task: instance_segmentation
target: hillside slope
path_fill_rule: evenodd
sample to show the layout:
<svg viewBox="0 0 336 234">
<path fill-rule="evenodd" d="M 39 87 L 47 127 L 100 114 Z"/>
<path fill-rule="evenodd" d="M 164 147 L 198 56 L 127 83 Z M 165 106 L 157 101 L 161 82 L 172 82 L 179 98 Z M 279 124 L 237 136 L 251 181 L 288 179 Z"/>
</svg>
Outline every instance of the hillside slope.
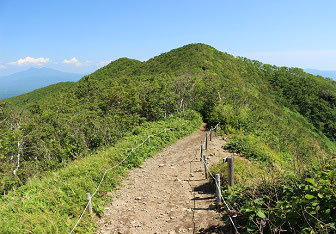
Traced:
<svg viewBox="0 0 336 234">
<path fill-rule="evenodd" d="M 90 150 L 101 147 L 115 141 L 128 128 L 143 122 L 157 120 L 181 109 L 193 109 L 200 112 L 210 124 L 219 121 L 233 128 L 255 133 L 278 151 L 293 152 L 297 147 L 296 140 L 301 145 L 309 139 L 316 139 L 327 152 L 334 150 L 334 144 L 330 142 L 336 139 L 336 87 L 333 81 L 305 73 L 301 69 L 270 66 L 243 58 L 236 58 L 204 44 L 192 44 L 168 52 L 144 62 L 123 58 L 117 60 L 85 77 L 68 89 L 58 93 L 58 87 L 41 89 L 38 92 L 42 101 L 29 103 L 19 110 L 12 111 L 2 103 L 2 127 L 7 138 L 2 142 L 1 154 L 6 167 L 13 171 L 18 161 L 12 155 L 22 154 L 20 168 L 27 167 L 28 175 L 25 169 L 20 169 L 17 176 L 24 178 L 41 170 L 56 168 Z M 25 99 L 33 98 L 37 92 L 25 95 Z M 13 103 L 23 97 L 18 97 L 8 101 Z M 17 126 L 9 131 L 8 126 Z M 282 134 L 291 135 L 284 138 Z"/>
<path fill-rule="evenodd" d="M 93 209 L 95 214 L 100 215 L 103 210 L 103 206 L 110 200 L 105 191 L 113 191 L 118 185 L 129 169 L 140 166 L 144 160 L 154 155 L 168 145 L 198 129 L 202 123 L 200 115 L 194 112 L 184 112 L 176 116 L 169 116 L 163 120 L 143 124 L 121 138 L 112 146 L 79 159 L 68 163 L 64 168 L 51 172 L 45 172 L 32 178 L 24 185 L 0 198 L 0 233 L 68 233 L 74 228 L 79 217 L 86 205 L 86 193 L 89 192 L 93 198 Z M 95 227 L 95 216 L 85 214 L 74 233 L 92 233 Z"/>
<path fill-rule="evenodd" d="M 125 58 L 119 59 L 83 78 L 71 87 L 60 92 L 56 89 L 50 92 L 57 94 L 44 96 L 37 102 L 32 102 L 17 108 L 5 102 L 0 103 L 0 119 L 2 136 L 0 140 L 1 180 L 0 178 L 1 191 L 8 191 L 25 183 L 26 179 L 44 170 L 55 170 L 66 165 L 70 161 L 83 157 L 93 151 L 114 143 L 126 133 L 145 122 L 161 120 L 170 114 L 186 109 L 192 109 L 198 111 L 209 125 L 222 124 L 223 133 L 228 134 L 231 140 L 227 146 L 230 150 L 241 154 L 247 159 L 255 162 L 271 170 L 272 174 L 282 177 L 297 176 L 298 181 L 304 181 L 309 172 L 328 170 L 335 167 L 336 137 L 336 83 L 331 80 L 309 74 L 298 68 L 278 67 L 239 57 L 234 57 L 203 44 L 191 44 L 157 56 L 145 62 Z"/>
</svg>

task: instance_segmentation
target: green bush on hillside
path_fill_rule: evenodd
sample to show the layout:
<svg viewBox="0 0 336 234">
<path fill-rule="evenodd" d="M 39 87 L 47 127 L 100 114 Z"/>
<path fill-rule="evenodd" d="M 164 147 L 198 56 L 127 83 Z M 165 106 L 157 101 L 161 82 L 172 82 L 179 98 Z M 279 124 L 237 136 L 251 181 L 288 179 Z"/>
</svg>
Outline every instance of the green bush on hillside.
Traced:
<svg viewBox="0 0 336 234">
<path fill-rule="evenodd" d="M 291 154 L 304 159 L 311 156 L 319 149 L 331 154 L 335 148 L 334 140 L 336 111 L 335 103 L 336 97 L 336 84 L 330 80 L 308 74 L 299 69 L 272 66 L 244 58 L 236 58 L 204 44 L 191 44 L 160 55 L 145 62 L 124 58 L 115 61 L 89 75 L 82 78 L 79 82 L 47 87 L 22 96 L 6 100 L 7 105 L 3 105 L 6 115 L 0 123 L 0 129 L 5 140 L 0 143 L 0 162 L 6 170 L 1 171 L 0 192 L 8 191 L 24 183 L 31 176 L 45 170 L 55 170 L 64 166 L 72 160 L 80 158 L 95 150 L 112 144 L 130 129 L 146 121 L 157 121 L 172 113 L 185 109 L 192 109 L 201 113 L 206 121 L 212 125 L 220 121 L 227 132 L 243 131 L 256 136 L 273 150 L 283 155 Z M 13 172 L 17 166 L 17 156 L 20 151 L 20 166 L 15 177 Z"/>
<path fill-rule="evenodd" d="M 248 159 L 254 160 L 258 160 L 260 163 L 264 163 L 270 165 L 271 165 L 274 160 L 274 158 L 277 157 L 272 155 L 276 154 L 271 150 L 262 142 L 254 136 L 250 135 L 246 136 L 242 135 L 235 135 L 230 141 L 229 143 L 225 145 L 225 149 L 229 150 L 231 152 L 238 153 L 244 156 Z"/>
<path fill-rule="evenodd" d="M 110 199 L 106 196 L 106 192 L 112 191 L 120 181 L 127 169 L 138 166 L 147 158 L 151 156 L 169 144 L 173 143 L 178 139 L 191 133 L 201 125 L 202 121 L 199 115 L 194 112 L 182 113 L 177 117 L 171 116 L 162 121 L 146 123 L 136 129 L 137 134 L 128 134 L 121 140 L 112 147 L 108 148 L 103 152 L 96 153 L 70 163 L 66 167 L 53 172 L 43 173 L 43 176 L 30 179 L 27 184 L 20 187 L 15 192 L 11 192 L 0 199 L 0 233 L 65 233 L 71 230 L 86 205 L 86 192 L 93 194 L 105 170 L 115 165 L 119 162 L 130 152 L 131 148 L 136 146 L 145 140 L 148 136 L 161 132 L 158 136 L 153 137 L 142 146 L 135 150 L 125 162 L 114 170 L 108 172 L 97 194 L 93 199 L 93 209 L 95 214 L 99 215 L 104 211 L 103 206 Z M 83 219 L 75 231 L 80 232 L 93 232 L 95 225 L 95 219 L 86 213 Z M 166 132 L 162 131 L 164 128 L 168 128 Z"/>
<path fill-rule="evenodd" d="M 212 126 L 220 122 L 224 133 L 228 134 L 229 142 L 227 147 L 245 157 L 240 173 L 252 173 L 242 167 L 251 159 L 259 173 L 257 164 L 261 163 L 266 171 L 274 172 L 270 185 L 277 186 L 276 179 L 283 178 L 304 183 L 307 171 L 323 171 L 330 161 L 335 168 L 334 158 L 336 153 L 336 86 L 334 81 L 305 73 L 301 69 L 272 66 L 244 58 L 234 57 L 203 44 L 192 44 L 168 52 L 144 62 L 123 58 L 115 61 L 85 77 L 70 87 L 61 91 L 54 90 L 47 96 L 42 90 L 25 96 L 25 100 L 31 96 L 34 101 L 18 106 L 22 99 L 12 99 L 0 104 L 0 192 L 8 192 L 24 184 L 31 177 L 43 171 L 54 171 L 66 166 L 74 160 L 80 160 L 91 153 L 115 143 L 125 134 L 138 133 L 136 127 L 148 122 L 163 120 L 172 113 L 191 109 L 201 113 L 205 122 Z M 268 194 L 258 193 L 254 199 L 266 199 Z M 16 177 L 12 172 L 17 168 L 18 156 L 20 154 L 20 163 Z M 328 191 L 321 189 L 320 194 L 328 196 Z M 297 194 L 304 193 L 302 189 L 297 189 Z M 289 202 L 291 197 L 285 197 Z"/>
<path fill-rule="evenodd" d="M 270 182 L 265 182 L 252 186 L 242 186 L 229 191 L 223 190 L 224 194 L 230 201 L 234 208 L 238 210 L 238 216 L 237 221 L 241 228 L 242 233 L 260 232 L 265 233 L 281 232 L 300 233 L 331 233 L 335 231 L 336 209 L 336 186 L 336 171 L 332 163 L 323 170 L 308 170 L 305 179 L 295 177 L 279 178 Z"/>
</svg>

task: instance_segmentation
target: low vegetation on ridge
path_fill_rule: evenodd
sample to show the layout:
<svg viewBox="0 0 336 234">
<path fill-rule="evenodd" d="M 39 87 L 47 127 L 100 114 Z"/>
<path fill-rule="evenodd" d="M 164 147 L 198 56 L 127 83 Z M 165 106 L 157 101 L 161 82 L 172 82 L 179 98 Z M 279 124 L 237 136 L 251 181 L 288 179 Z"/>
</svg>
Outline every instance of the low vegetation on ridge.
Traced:
<svg viewBox="0 0 336 234">
<path fill-rule="evenodd" d="M 292 232 L 314 232 L 329 231 L 335 228 L 333 223 L 336 218 L 335 202 L 336 106 L 336 83 L 332 80 L 309 74 L 298 68 L 278 67 L 239 57 L 234 57 L 203 44 L 191 44 L 160 55 L 144 62 L 123 58 L 115 61 L 80 80 L 61 92 L 53 91 L 46 96 L 42 92 L 6 100 L 0 103 L 0 163 L 0 192 L 7 194 L 25 184 L 32 176 L 37 175 L 42 171 L 58 171 L 65 167 L 71 167 L 73 160 L 85 160 L 85 156 L 113 144 L 124 135 L 140 125 L 150 122 L 161 121 L 171 114 L 187 110 L 193 110 L 201 114 L 205 122 L 212 126 L 220 122 L 222 127 L 222 133 L 228 135 L 230 139 L 227 149 L 240 155 L 237 167 L 238 184 L 227 191 L 223 186 L 223 191 L 230 202 L 238 212 L 240 232 L 278 232 L 283 229 Z M 222 171 L 226 169 L 222 165 L 217 165 L 213 170 Z M 263 179 L 255 180 L 255 174 L 259 175 Z M 34 96 L 34 101 L 29 101 L 30 96 Z"/>
<path fill-rule="evenodd" d="M 178 139 L 191 133 L 195 130 L 199 128 L 202 122 L 200 115 L 194 112 L 184 112 L 175 116 L 171 115 L 161 121 L 145 123 L 133 129 L 133 131 L 127 134 L 119 141 L 111 147 L 106 148 L 105 150 L 88 156 L 69 163 L 66 167 L 54 172 L 43 173 L 43 177 L 32 177 L 27 184 L 22 186 L 16 190 L 8 193 L 7 195 L 0 199 L 0 228 L 0 233 L 69 233 L 74 226 L 80 215 L 86 205 L 86 192 L 93 194 L 103 175 L 105 170 L 111 168 L 127 156 L 133 147 L 134 148 L 144 141 L 150 135 L 152 136 L 150 141 L 134 150 L 131 155 L 123 164 L 108 172 L 95 197 L 93 203 L 93 210 L 96 215 L 102 215 L 104 210 L 104 206 L 109 200 L 107 193 L 116 187 L 129 168 L 140 166 L 144 160 Z M 92 232 L 96 226 L 94 216 L 85 215 L 76 229 L 76 232 Z"/>
</svg>

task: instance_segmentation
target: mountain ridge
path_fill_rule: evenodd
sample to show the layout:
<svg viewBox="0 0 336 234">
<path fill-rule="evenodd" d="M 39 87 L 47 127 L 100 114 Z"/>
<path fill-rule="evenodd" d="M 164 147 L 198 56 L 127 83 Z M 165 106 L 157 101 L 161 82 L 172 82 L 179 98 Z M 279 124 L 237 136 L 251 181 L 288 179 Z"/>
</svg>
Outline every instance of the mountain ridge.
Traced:
<svg viewBox="0 0 336 234">
<path fill-rule="evenodd" d="M 80 74 L 64 72 L 49 68 L 36 68 L 32 67 L 24 71 L 15 73 L 10 75 L 0 77 L 0 99 L 2 99 L 20 95 L 46 86 L 61 82 L 70 81 L 77 81 L 84 75 Z"/>
<path fill-rule="evenodd" d="M 61 179 L 52 184 L 60 194 L 37 200 L 45 200 L 47 204 L 42 204 L 47 210 L 34 209 L 36 217 L 54 224 L 47 227 L 35 220 L 19 224 L 22 230 L 28 230 L 32 222 L 32 230 L 67 230 L 80 214 L 77 206 L 64 210 L 63 204 L 50 202 L 61 197 L 73 205 L 73 197 L 80 198 L 84 191 L 92 190 L 100 180 L 104 167 L 95 165 L 93 159 L 89 172 L 84 163 L 74 168 L 72 162 L 84 159 L 89 155 L 116 165 L 109 154 L 94 154 L 112 145 L 125 136 L 136 137 L 145 124 L 154 124 L 180 117 L 186 118 L 186 123 L 200 114 L 210 129 L 220 122 L 221 128 L 219 133 L 229 141 L 225 148 L 233 153 L 237 153 L 245 160 L 236 160 L 237 186 L 229 190 L 223 189 L 230 201 L 240 213 L 240 227 L 258 232 L 260 218 L 267 217 L 265 231 L 270 232 L 274 229 L 273 222 L 287 230 L 327 230 L 316 220 L 321 220 L 327 224 L 335 220 L 335 199 L 332 190 L 332 174 L 335 167 L 336 143 L 336 86 L 334 81 L 307 73 L 299 68 L 278 67 L 242 57 L 235 57 L 203 44 L 192 44 L 175 49 L 144 62 L 123 58 L 110 63 L 64 88 L 52 87 L 50 91 L 46 88 L 26 95 L 22 105 L 12 104 L 16 97 L 0 102 L 0 129 L 3 136 L 0 140 L 0 159 L 4 169 L 0 171 L 0 194 L 7 193 L 14 189 L 19 194 L 33 193 L 37 197 L 36 191 L 24 185 L 28 179 L 43 172 L 52 176 L 46 178 L 54 180 L 53 172 L 66 168 L 66 179 L 72 178 L 69 185 Z M 310 223 L 302 223 L 306 218 L 301 215 L 303 206 L 310 212 L 317 211 L 313 204 L 319 204 L 320 212 L 316 213 L 316 219 L 310 219 Z M 5 216 L 16 217 L 15 211 L 11 211 L 11 202 L 8 198 L 0 212 Z M 139 166 L 142 161 L 140 154 L 128 159 L 132 165 Z M 93 227 L 86 215 L 82 224 L 83 233 Z M 286 201 L 292 209 L 283 208 L 288 216 L 284 217 L 279 209 Z M 312 202 L 312 197 L 305 194 L 323 195 L 324 199 Z M 256 198 L 267 201 L 268 206 L 254 203 Z M 20 229 L 16 225 L 20 219 L 14 219 L 8 227 Z M 222 162 L 218 167 L 224 175 L 226 168 Z M 104 199 L 94 201 L 97 206 L 103 206 Z M 323 185 L 310 190 L 312 182 Z M 293 197 L 300 197 L 298 203 L 293 203 Z M 124 149 L 131 147 L 126 141 Z M 77 196 L 66 197 L 69 192 Z M 53 212 L 62 209 L 62 214 Z M 117 153 L 123 155 L 125 149 Z M 285 195 L 278 198 L 280 192 Z M 56 215 L 46 217 L 52 213 Z"/>
</svg>

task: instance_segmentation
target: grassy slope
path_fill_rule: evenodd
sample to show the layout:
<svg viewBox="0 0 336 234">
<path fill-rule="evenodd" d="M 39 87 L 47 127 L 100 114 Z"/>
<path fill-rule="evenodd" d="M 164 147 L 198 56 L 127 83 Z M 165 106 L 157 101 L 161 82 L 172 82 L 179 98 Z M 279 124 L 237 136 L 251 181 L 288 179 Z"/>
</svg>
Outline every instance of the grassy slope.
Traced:
<svg viewBox="0 0 336 234">
<path fill-rule="evenodd" d="M 240 159 L 238 167 L 242 178 L 252 178 L 254 172 L 261 175 L 266 171 L 280 177 L 294 175 L 302 181 L 311 167 L 323 169 L 326 161 L 335 156 L 336 148 L 335 140 L 336 96 L 335 82 L 305 73 L 300 69 L 271 66 L 243 58 L 236 58 L 204 44 L 192 44 L 171 51 L 144 62 L 124 58 L 115 61 L 92 74 L 81 79 L 72 89 L 57 100 L 50 112 L 61 107 L 64 113 L 64 121 L 55 125 L 62 126 L 72 123 L 71 127 L 81 122 L 92 125 L 97 130 L 92 136 L 102 135 L 104 129 L 113 126 L 108 131 L 113 131 L 116 126 L 125 126 L 131 123 L 120 123 L 114 119 L 112 126 L 106 117 L 116 113 L 123 113 L 121 119 L 135 118 L 132 124 L 148 120 L 157 120 L 181 107 L 194 109 L 202 114 L 204 118 L 211 125 L 221 121 L 225 133 L 231 136 L 230 150 L 239 153 L 254 164 L 252 172 L 247 170 L 249 166 L 248 162 Z M 108 136 L 107 142 L 113 142 L 118 136 L 119 129 L 112 138 Z M 80 113 L 79 117 L 69 118 L 73 113 Z M 66 140 L 71 137 L 75 140 L 77 136 L 65 135 Z M 69 156 L 69 151 L 65 153 L 56 155 Z M 66 147 L 73 147 L 74 143 L 70 142 Z M 259 170 L 260 166 L 268 170 Z M 56 116 L 58 121 L 63 116 Z M 106 121 L 106 126 L 99 126 Z M 50 108 L 50 100 L 46 105 Z M 77 148 L 70 150 L 77 152 Z M 93 122 L 87 123 L 87 119 Z"/>
<path fill-rule="evenodd" d="M 148 157 L 153 155 L 164 147 L 182 137 L 189 134 L 201 126 L 202 121 L 199 115 L 190 112 L 187 117 L 176 118 L 172 116 L 163 121 L 152 123 L 147 123 L 135 129 L 133 135 L 129 134 L 116 144 L 103 152 L 97 153 L 71 163 L 66 167 L 55 172 L 45 173 L 42 178 L 33 178 L 25 185 L 3 197 L 0 202 L 1 233 L 64 233 L 69 232 L 74 225 L 86 204 L 86 193 L 90 192 L 92 195 L 99 182 L 104 170 L 114 165 L 123 158 L 131 148 L 136 146 L 148 137 L 148 135 L 152 135 L 163 130 L 164 128 L 171 129 L 153 138 L 143 146 L 136 150 L 126 162 L 121 166 L 109 172 L 99 190 L 104 192 L 110 191 L 116 187 L 122 177 L 129 168 L 138 166 Z M 81 232 L 93 231 L 95 225 L 94 218 L 86 214 L 76 231 Z M 103 206 L 109 198 L 103 193 L 98 193 L 93 200 L 94 211 L 97 215 L 103 211 Z"/>
</svg>

